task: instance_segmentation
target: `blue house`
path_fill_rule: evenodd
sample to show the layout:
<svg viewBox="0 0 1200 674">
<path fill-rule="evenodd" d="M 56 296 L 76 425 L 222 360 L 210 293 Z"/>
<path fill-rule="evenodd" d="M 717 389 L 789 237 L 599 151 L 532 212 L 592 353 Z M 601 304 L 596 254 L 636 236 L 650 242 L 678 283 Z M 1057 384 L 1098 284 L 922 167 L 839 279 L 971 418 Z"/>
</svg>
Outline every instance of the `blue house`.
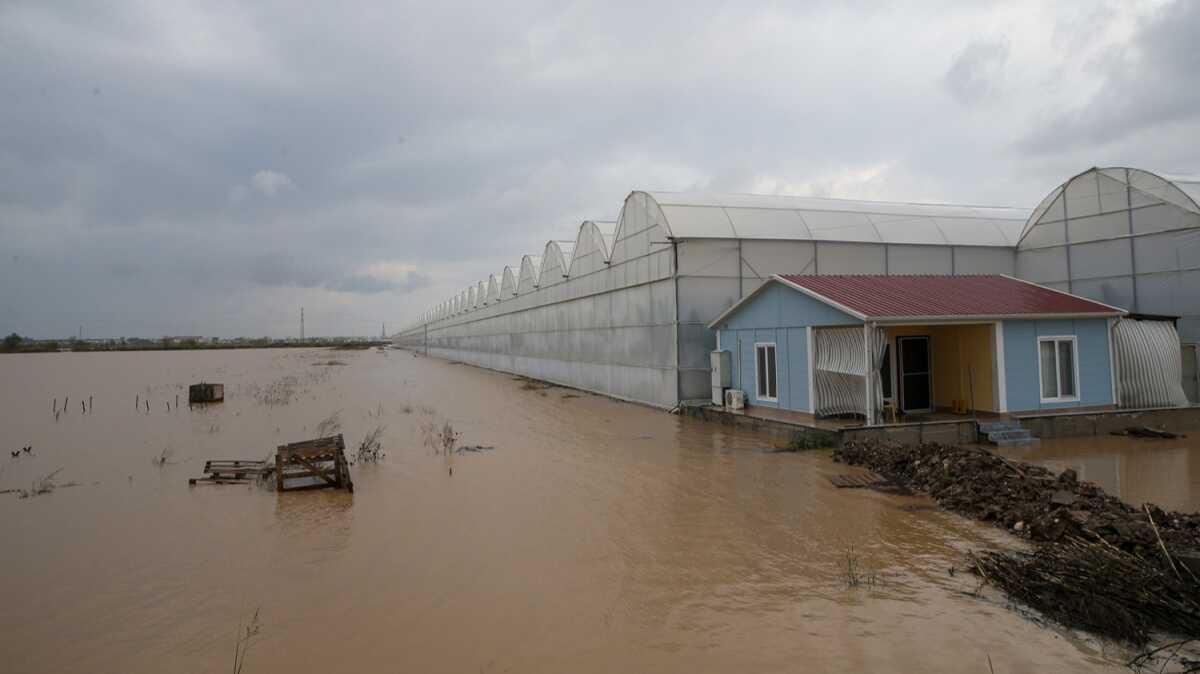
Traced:
<svg viewBox="0 0 1200 674">
<path fill-rule="evenodd" d="M 744 391 L 746 404 L 828 416 L 855 413 L 875 422 L 890 415 L 973 410 L 1001 413 L 1069 408 L 1105 408 L 1118 404 L 1113 347 L 1113 326 L 1126 312 L 1118 308 L 1003 275 L 953 276 L 818 276 L 776 275 L 715 319 L 709 326 L 717 331 L 718 350 L 730 351 L 732 389 Z"/>
</svg>

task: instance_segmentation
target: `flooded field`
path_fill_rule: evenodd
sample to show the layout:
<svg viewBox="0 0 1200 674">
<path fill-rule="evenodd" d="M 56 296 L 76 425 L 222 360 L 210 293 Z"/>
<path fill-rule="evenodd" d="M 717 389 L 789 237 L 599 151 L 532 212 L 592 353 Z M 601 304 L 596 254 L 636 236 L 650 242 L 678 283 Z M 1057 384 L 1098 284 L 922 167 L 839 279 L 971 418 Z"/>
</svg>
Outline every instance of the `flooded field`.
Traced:
<svg viewBox="0 0 1200 674">
<path fill-rule="evenodd" d="M 1188 512 L 1200 511 L 1200 435 L 1173 439 L 1135 438 L 1105 435 L 1092 437 L 1045 439 L 1038 445 L 1023 448 L 1017 447 L 1006 449 L 1003 453 L 1010 458 L 1042 464 L 1054 470 L 1075 469 L 1080 479 L 1095 482 L 1108 492 L 1134 505 L 1153 503 L 1167 509 Z"/>
<path fill-rule="evenodd" d="M 974 597 L 975 578 L 950 571 L 968 548 L 1015 545 L 1004 533 L 931 508 L 927 500 L 831 487 L 827 476 L 848 471 L 825 452 L 771 453 L 769 439 L 573 391 L 532 387 L 505 375 L 398 352 L 270 351 L 55 354 L 0 357 L 0 426 L 4 431 L 0 489 L 22 488 L 60 468 L 54 482 L 80 484 L 29 498 L 0 495 L 0 651 L 12 672 L 229 672 L 240 627 L 258 610 L 260 629 L 246 659 L 244 672 L 347 671 L 510 672 L 954 671 L 999 673 L 1124 671 L 1125 650 L 1037 626 L 989 595 Z M 352 468 L 356 492 L 277 493 L 254 486 L 187 486 L 208 458 L 263 458 L 281 443 L 305 439 L 336 412 L 349 446 L 383 424 L 384 461 Z M 1174 507 L 1192 507 L 1191 447 L 1140 460 L 1137 452 L 1116 451 L 1121 492 Z M 447 421 L 462 434 L 461 443 L 494 446 L 488 451 L 441 456 L 425 445 L 422 425 Z M 188 410 L 185 385 L 203 379 L 226 383 L 226 403 Z M 1086 460 L 1046 443 L 1033 460 Z M 1159 493 L 1150 473 L 1183 475 Z"/>
</svg>

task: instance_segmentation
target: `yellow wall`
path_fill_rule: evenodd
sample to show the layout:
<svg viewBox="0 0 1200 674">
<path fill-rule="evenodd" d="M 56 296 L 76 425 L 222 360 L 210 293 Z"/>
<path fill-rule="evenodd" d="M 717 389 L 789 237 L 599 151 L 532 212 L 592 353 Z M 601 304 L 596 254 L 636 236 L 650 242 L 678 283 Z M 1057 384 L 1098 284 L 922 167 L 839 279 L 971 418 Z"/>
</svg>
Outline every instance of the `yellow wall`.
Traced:
<svg viewBox="0 0 1200 674">
<path fill-rule="evenodd" d="M 993 326 L 989 324 L 943 325 L 890 327 L 886 329 L 895 364 L 896 336 L 930 336 L 931 361 L 933 372 L 933 399 L 935 407 L 952 409 L 954 399 L 964 400 L 971 406 L 971 382 L 973 377 L 975 409 L 983 411 L 997 411 L 993 393 L 994 382 L 993 367 Z"/>
</svg>

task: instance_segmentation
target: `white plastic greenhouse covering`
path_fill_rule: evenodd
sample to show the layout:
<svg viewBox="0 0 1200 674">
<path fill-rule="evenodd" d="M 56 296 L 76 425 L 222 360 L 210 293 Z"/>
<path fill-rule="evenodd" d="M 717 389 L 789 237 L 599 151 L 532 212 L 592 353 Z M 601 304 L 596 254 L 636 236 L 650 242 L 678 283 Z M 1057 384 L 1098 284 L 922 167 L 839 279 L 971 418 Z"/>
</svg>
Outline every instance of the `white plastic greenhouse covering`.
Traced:
<svg viewBox="0 0 1200 674">
<path fill-rule="evenodd" d="M 1045 197 L 1029 221 L 1018 243 L 1017 274 L 1024 278 L 1140 313 L 1179 317 L 1179 332 L 1183 343 L 1200 342 L 1200 228 L 1200 179 L 1167 176 L 1131 168 L 1093 168 L 1068 180 Z"/>
<path fill-rule="evenodd" d="M 1184 406 L 1188 401 L 1181 384 L 1182 374 L 1181 366 L 1182 362 L 1179 337 L 1173 325 L 1167 321 L 1121 319 L 1113 328 L 1113 346 L 1118 376 L 1121 408 L 1140 408 Z"/>
<path fill-rule="evenodd" d="M 672 236 L 682 238 L 773 239 L 883 243 L 982 246 L 1015 246 L 1028 215 L 1027 209 L 881 202 L 786 196 L 652 192 L 652 196 L 662 210 Z"/>
</svg>

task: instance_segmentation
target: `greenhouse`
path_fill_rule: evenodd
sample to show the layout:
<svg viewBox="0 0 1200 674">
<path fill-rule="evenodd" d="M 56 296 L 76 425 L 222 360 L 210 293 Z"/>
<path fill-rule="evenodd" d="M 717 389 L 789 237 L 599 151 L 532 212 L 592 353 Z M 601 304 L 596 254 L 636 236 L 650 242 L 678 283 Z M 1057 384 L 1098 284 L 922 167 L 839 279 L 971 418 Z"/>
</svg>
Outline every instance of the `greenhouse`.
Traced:
<svg viewBox="0 0 1200 674">
<path fill-rule="evenodd" d="M 398 344 L 434 355 L 666 408 L 710 396 L 710 354 L 717 340 L 708 323 L 776 274 L 819 275 L 1011 275 L 1121 308 L 1133 314 L 1175 319 L 1183 342 L 1179 379 L 1191 400 L 1196 400 L 1196 345 L 1200 338 L 1200 228 L 1200 181 L 1159 176 L 1139 169 L 1109 168 L 1088 170 L 1051 191 L 1036 209 L 879 202 L 804 197 L 634 191 L 626 198 L 617 222 L 583 221 L 573 241 L 549 241 L 539 254 L 531 254 L 433 308 L 395 337 Z"/>
</svg>

